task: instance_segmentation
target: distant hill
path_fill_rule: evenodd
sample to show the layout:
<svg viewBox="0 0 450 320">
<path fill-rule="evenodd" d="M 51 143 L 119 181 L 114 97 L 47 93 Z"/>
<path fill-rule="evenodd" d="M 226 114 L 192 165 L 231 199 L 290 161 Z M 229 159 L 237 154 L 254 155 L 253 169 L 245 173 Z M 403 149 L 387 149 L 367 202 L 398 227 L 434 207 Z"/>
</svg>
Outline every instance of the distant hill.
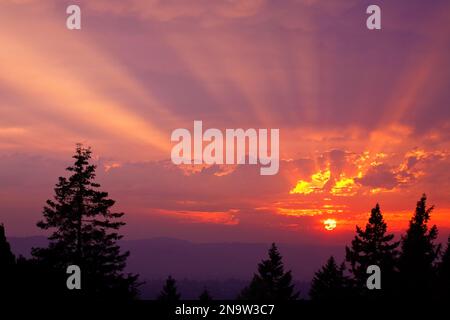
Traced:
<svg viewBox="0 0 450 320">
<path fill-rule="evenodd" d="M 48 241 L 46 237 L 40 236 L 32 236 L 30 237 L 6 237 L 11 246 L 11 248 L 15 255 L 17 256 L 21 255 L 27 258 L 31 257 L 31 247 L 43 247 L 47 245 Z"/>
<path fill-rule="evenodd" d="M 143 296 L 147 298 L 153 298 L 159 291 L 162 286 L 163 279 L 170 274 L 178 280 L 180 289 L 186 298 L 194 298 L 206 285 L 217 298 L 233 298 L 245 284 L 249 281 L 256 270 L 257 264 L 261 259 L 266 257 L 269 243 L 240 243 L 236 242 L 222 243 L 197 243 L 171 238 L 151 238 L 153 239 L 131 240 L 121 241 L 122 250 L 129 250 L 131 254 L 128 261 L 127 271 L 140 274 L 146 284 L 141 289 Z M 298 288 L 302 290 L 303 296 L 307 291 L 308 284 L 314 273 L 326 260 L 330 255 L 334 255 L 339 262 L 343 259 L 344 249 L 342 245 L 336 246 L 279 244 L 279 248 L 284 258 L 286 268 L 291 269 Z M 48 243 L 45 237 L 9 237 L 9 241 L 15 254 L 29 257 L 31 248 L 44 246 Z"/>
</svg>

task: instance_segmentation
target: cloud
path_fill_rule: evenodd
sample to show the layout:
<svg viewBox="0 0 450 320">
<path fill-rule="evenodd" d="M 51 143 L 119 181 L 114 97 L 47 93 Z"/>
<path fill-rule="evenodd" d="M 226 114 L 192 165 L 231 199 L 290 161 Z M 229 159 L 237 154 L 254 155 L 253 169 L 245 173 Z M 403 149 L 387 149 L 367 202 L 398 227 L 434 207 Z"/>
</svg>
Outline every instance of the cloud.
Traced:
<svg viewBox="0 0 450 320">
<path fill-rule="evenodd" d="M 167 210 L 155 208 L 151 210 L 152 215 L 153 214 L 161 215 L 165 217 L 170 217 L 184 222 L 193 223 L 217 224 L 233 226 L 239 224 L 239 220 L 236 216 L 239 210 L 230 210 L 225 212 L 221 211 L 200 211 L 178 210 Z"/>
<path fill-rule="evenodd" d="M 389 165 L 382 164 L 371 167 L 362 178 L 358 178 L 355 180 L 365 186 L 368 186 L 373 188 L 377 188 L 392 189 L 398 185 L 398 182 L 394 173 L 392 169 Z"/>
<path fill-rule="evenodd" d="M 432 5 L 413 0 L 406 7 L 398 2 L 386 2 L 384 10 L 389 13 L 381 34 L 369 34 L 363 24 L 364 4 L 359 1 L 288 0 L 284 1 L 224 1 L 117 0 L 81 1 L 83 24 L 82 32 L 69 32 L 64 25 L 64 3 L 60 1 L 1 1 L 0 11 L 2 49 L 0 53 L 0 190 L 2 215 L 16 222 L 19 230 L 25 221 L 31 230 L 46 198 L 50 197 L 57 176 L 63 174 L 75 143 L 80 141 L 92 146 L 98 156 L 99 180 L 121 208 L 132 216 L 130 229 L 141 230 L 141 224 L 160 226 L 158 219 L 167 214 L 172 221 L 196 221 L 195 228 L 202 224 L 201 214 L 218 213 L 218 221 L 233 221 L 260 230 L 283 224 L 312 226 L 316 215 L 350 222 L 368 212 L 367 207 L 380 200 L 398 211 L 413 202 L 422 192 L 430 190 L 441 205 L 449 207 L 449 94 L 447 88 L 450 78 L 448 53 L 448 3 L 437 0 Z M 218 128 L 280 128 L 281 173 L 274 177 L 261 177 L 256 167 L 246 166 L 175 167 L 167 160 L 170 154 L 170 132 L 178 127 L 191 128 L 193 119 L 203 120 L 206 126 Z M 29 204 L 19 201 L 24 191 L 30 198 Z M 204 225 L 219 226 L 204 219 Z M 230 220 L 231 210 L 238 210 Z"/>
<path fill-rule="evenodd" d="M 202 18 L 206 19 L 212 16 L 218 18 L 241 18 L 255 15 L 261 8 L 265 4 L 266 0 L 250 0 L 246 1 L 226 0 L 213 1 L 203 0 L 170 1 L 166 0 L 130 0 L 125 2 L 118 0 L 100 0 L 96 1 L 87 1 L 85 4 L 91 9 L 106 13 L 110 13 L 118 15 L 125 15 L 136 16 L 143 19 L 149 19 L 167 22 L 184 18 Z"/>
</svg>

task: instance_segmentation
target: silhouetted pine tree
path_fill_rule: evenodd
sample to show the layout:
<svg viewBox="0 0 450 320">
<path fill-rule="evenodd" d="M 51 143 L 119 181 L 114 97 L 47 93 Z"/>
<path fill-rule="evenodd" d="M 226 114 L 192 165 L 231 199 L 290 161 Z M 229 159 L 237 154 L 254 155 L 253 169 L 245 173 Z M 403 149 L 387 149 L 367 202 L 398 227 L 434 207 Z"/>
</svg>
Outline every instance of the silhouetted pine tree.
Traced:
<svg viewBox="0 0 450 320">
<path fill-rule="evenodd" d="M 344 300 L 348 298 L 349 288 L 349 283 L 348 278 L 344 275 L 345 265 L 341 263 L 341 267 L 337 265 L 333 256 L 331 256 L 325 265 L 320 270 L 316 272 L 311 284 L 311 288 L 309 294 L 312 301 L 333 301 Z"/>
<path fill-rule="evenodd" d="M 299 294 L 298 292 L 294 292 L 294 286 L 292 283 L 292 278 L 291 271 L 285 272 L 281 256 L 274 242 L 268 252 L 269 259 L 265 260 L 258 264 L 258 273 L 254 275 L 252 280 L 248 287 L 244 288 L 238 299 L 247 300 L 272 300 L 277 301 L 290 300 L 294 300 L 298 298 Z"/>
<path fill-rule="evenodd" d="M 435 244 L 434 242 L 439 232 L 434 224 L 430 229 L 427 224 L 430 218 L 431 213 L 434 207 L 432 206 L 427 208 L 425 193 L 417 203 L 415 213 L 409 224 L 409 227 L 406 233 L 402 238 L 401 253 L 399 265 L 403 295 L 406 298 L 411 298 L 418 299 L 431 297 L 432 285 L 435 279 L 435 263 L 440 251 L 440 245 Z"/>
<path fill-rule="evenodd" d="M 180 295 L 177 290 L 176 283 L 175 279 L 170 276 L 166 279 L 166 280 L 165 284 L 159 296 L 158 295 L 158 300 L 166 302 L 174 302 L 179 301 L 180 297 Z"/>
<path fill-rule="evenodd" d="M 400 242 L 393 242 L 394 234 L 387 234 L 387 225 L 384 220 L 378 203 L 372 210 L 364 231 L 356 225 L 356 235 L 350 248 L 346 246 L 346 260 L 350 265 L 350 271 L 353 277 L 353 286 L 359 296 L 369 294 L 370 291 L 372 296 L 381 294 L 387 296 L 392 294 L 395 283 L 395 278 L 397 269 L 398 247 Z M 372 292 L 367 289 L 366 283 L 368 276 L 367 267 L 371 265 L 376 265 L 380 267 L 382 274 L 382 290 L 373 290 Z"/>
<path fill-rule="evenodd" d="M 437 286 L 439 297 L 444 301 L 450 301 L 450 235 L 448 238 L 446 250 L 443 253 L 441 262 L 439 263 L 438 272 Z"/>
<path fill-rule="evenodd" d="M 199 299 L 200 301 L 207 302 L 212 300 L 212 298 L 208 290 L 205 288 L 201 294 L 200 293 Z"/>
<path fill-rule="evenodd" d="M 14 288 L 15 268 L 16 259 L 14 254 L 12 252 L 9 244 L 6 238 L 5 229 L 3 224 L 0 224 L 0 297 L 2 298 L 8 296 Z"/>
<path fill-rule="evenodd" d="M 74 157 L 74 164 L 66 169 L 72 175 L 68 178 L 60 177 L 55 189 L 54 200 L 48 200 L 43 212 L 44 220 L 37 223 L 37 226 L 45 230 L 50 229 L 55 230 L 49 238 L 50 242 L 48 248 L 33 248 L 32 253 L 39 263 L 47 268 L 54 268 L 58 272 L 65 272 L 68 265 L 76 264 L 81 268 L 82 290 L 72 290 L 84 297 L 107 298 L 134 298 L 137 294 L 137 276 L 123 273 L 129 252 L 121 253 L 117 241 L 123 237 L 116 232 L 124 223 L 116 220 L 122 217 L 123 213 L 110 212 L 115 201 L 108 198 L 108 192 L 99 191 L 100 185 L 94 181 L 96 166 L 90 164 L 91 150 L 78 144 Z M 65 281 L 61 285 L 65 286 Z"/>
<path fill-rule="evenodd" d="M 12 252 L 10 246 L 10 245 L 7 240 L 6 237 L 5 229 L 3 224 L 0 224 L 0 266 L 2 270 L 4 270 L 8 268 L 11 268 L 15 263 L 15 256 Z"/>
</svg>

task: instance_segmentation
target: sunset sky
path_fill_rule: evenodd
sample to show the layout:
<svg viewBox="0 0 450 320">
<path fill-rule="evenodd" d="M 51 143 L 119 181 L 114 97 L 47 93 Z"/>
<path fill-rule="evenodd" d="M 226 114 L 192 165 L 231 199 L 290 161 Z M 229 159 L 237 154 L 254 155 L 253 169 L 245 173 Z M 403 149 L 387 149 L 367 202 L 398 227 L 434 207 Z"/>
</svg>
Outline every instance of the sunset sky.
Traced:
<svg viewBox="0 0 450 320">
<path fill-rule="evenodd" d="M 399 1 L 239 0 L 126 0 L 67 1 L 53 0 L 0 0 L 0 222 L 4 222 L 9 235 L 26 236 L 42 234 L 35 225 L 40 218 L 45 201 L 52 196 L 53 186 L 69 164 L 77 141 L 93 148 L 99 183 L 117 201 L 116 209 L 126 212 L 124 234 L 131 239 L 164 236 L 197 241 L 267 241 L 331 243 L 345 239 L 354 232 L 355 224 L 364 225 L 373 206 L 379 202 L 391 231 L 400 232 L 405 229 L 421 194 L 425 192 L 435 208 L 432 220 L 446 237 L 450 229 L 450 1 L 403 0 Z M 170 162 L 171 132 L 177 128 L 193 129 L 193 120 L 202 120 L 204 128 L 280 128 L 280 172 L 274 176 L 260 176 L 258 166 L 175 166 Z M 382 8 L 382 30 L 370 31 L 366 28 L 366 7 L 374 1 Z M 65 25 L 68 4 L 79 4 L 82 11 L 82 30 L 68 30 Z"/>
</svg>

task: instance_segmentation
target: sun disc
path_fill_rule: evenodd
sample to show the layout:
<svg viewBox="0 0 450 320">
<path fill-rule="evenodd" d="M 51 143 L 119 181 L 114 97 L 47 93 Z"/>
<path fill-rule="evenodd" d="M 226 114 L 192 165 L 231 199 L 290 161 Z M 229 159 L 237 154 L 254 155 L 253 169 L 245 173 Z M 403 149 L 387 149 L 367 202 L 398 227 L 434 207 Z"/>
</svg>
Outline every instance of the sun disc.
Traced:
<svg viewBox="0 0 450 320">
<path fill-rule="evenodd" d="M 330 231 L 336 228 L 337 224 L 337 223 L 335 219 L 328 219 L 323 222 L 324 224 L 325 229 L 329 231 Z"/>
</svg>

